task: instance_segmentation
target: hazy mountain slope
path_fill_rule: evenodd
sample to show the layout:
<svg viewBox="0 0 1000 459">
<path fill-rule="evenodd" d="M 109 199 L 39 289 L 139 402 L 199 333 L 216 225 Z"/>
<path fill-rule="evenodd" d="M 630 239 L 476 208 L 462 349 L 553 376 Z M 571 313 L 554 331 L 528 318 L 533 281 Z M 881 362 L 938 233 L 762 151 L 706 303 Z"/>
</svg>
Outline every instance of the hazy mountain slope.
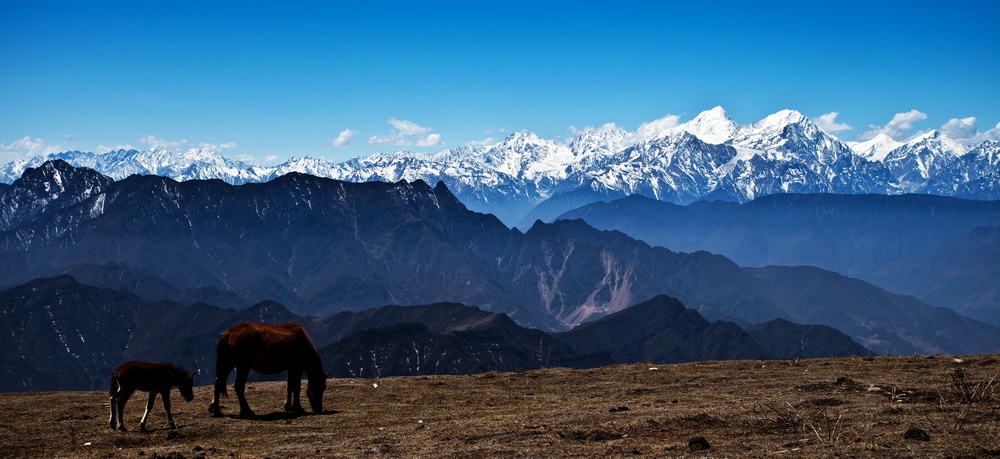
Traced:
<svg viewBox="0 0 1000 459">
<path fill-rule="evenodd" d="M 595 203 L 564 214 L 561 218 L 581 218 L 598 228 L 619 230 L 644 241 L 683 252 L 701 250 L 722 254 L 743 266 L 811 265 L 874 282 L 896 292 L 917 295 L 934 305 L 951 307 L 964 313 L 967 308 L 1000 310 L 1000 303 L 993 298 L 986 273 L 995 265 L 986 254 L 990 251 L 989 241 L 976 242 L 971 238 L 958 238 L 979 226 L 1000 225 L 1000 201 L 975 201 L 926 195 L 881 196 L 867 195 L 788 194 L 763 197 L 748 203 L 702 202 L 681 206 L 636 196 L 607 203 Z M 929 263 L 947 263 L 952 260 L 946 276 L 937 275 L 930 266 L 919 273 L 909 268 Z M 948 240 L 952 242 L 930 254 L 926 252 Z"/>
<path fill-rule="evenodd" d="M 916 295 L 930 304 L 950 308 L 970 317 L 1000 326 L 1000 245 L 1000 227 L 980 227 L 956 235 L 930 247 L 918 256 L 902 261 L 888 264 L 881 270 L 873 274 L 873 280 L 891 290 Z"/>
<path fill-rule="evenodd" d="M 772 298 L 784 305 L 793 322 L 830 325 L 847 334 L 869 349 L 898 355 L 912 353 L 993 353 L 992 349 L 1000 349 L 1000 328 L 961 315 L 950 309 L 928 306 L 913 297 L 893 294 L 865 282 L 815 268 L 803 267 L 771 267 L 746 270 L 762 281 Z M 815 307 L 823 304 L 837 304 L 841 307 Z"/>
</svg>

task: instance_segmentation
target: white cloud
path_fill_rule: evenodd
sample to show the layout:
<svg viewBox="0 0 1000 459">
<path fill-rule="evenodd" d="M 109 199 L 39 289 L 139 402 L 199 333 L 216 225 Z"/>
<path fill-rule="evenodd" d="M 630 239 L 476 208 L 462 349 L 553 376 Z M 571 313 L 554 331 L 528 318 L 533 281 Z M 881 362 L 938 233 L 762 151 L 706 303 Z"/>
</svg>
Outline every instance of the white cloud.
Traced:
<svg viewBox="0 0 1000 459">
<path fill-rule="evenodd" d="M 636 132 L 639 134 L 648 134 L 657 135 L 678 126 L 680 117 L 679 115 L 668 115 L 659 119 L 649 122 L 641 124 Z"/>
<path fill-rule="evenodd" d="M 207 151 L 215 153 L 219 153 L 223 150 L 236 148 L 236 143 L 233 141 L 221 144 L 217 144 L 205 143 L 204 142 L 198 143 L 197 148 L 203 151 Z"/>
<path fill-rule="evenodd" d="M 992 129 L 985 132 L 982 136 L 982 140 L 1000 140 L 1000 122 L 998 122 L 996 126 Z"/>
<path fill-rule="evenodd" d="M 940 131 L 949 137 L 957 140 L 962 139 L 966 139 L 974 137 L 978 134 L 978 130 L 975 117 L 960 118 L 953 118 L 940 127 Z"/>
<path fill-rule="evenodd" d="M 265 162 L 268 164 L 276 164 L 279 159 L 280 158 L 276 155 L 269 155 L 265 156 Z"/>
<path fill-rule="evenodd" d="M 913 123 L 927 119 L 927 114 L 914 109 L 908 112 L 898 113 L 894 116 L 892 120 L 883 127 L 876 125 L 870 125 L 868 131 L 858 135 L 856 140 L 862 141 L 871 139 L 881 133 L 887 135 L 891 138 L 898 141 L 902 141 L 910 136 L 910 132 L 913 128 Z"/>
<path fill-rule="evenodd" d="M 389 133 L 381 134 L 373 136 L 369 139 L 368 143 L 372 145 L 389 145 L 431 147 L 442 146 L 446 144 L 441 140 L 440 134 L 434 133 L 430 133 L 431 128 L 423 127 L 409 121 L 397 119 L 393 117 L 387 121 L 395 129 L 390 129 Z"/>
<path fill-rule="evenodd" d="M 979 131 L 975 117 L 960 118 L 953 118 L 940 127 L 940 131 L 951 138 L 966 144 L 975 145 L 987 140 L 1000 140 L 1000 122 L 993 128 L 984 132 Z"/>
<path fill-rule="evenodd" d="M 498 141 L 492 137 L 488 137 L 481 140 L 474 140 L 466 142 L 466 145 L 471 147 L 492 145 Z"/>
<path fill-rule="evenodd" d="M 840 132 L 853 129 L 854 128 L 845 123 L 837 123 L 835 119 L 839 116 L 839 112 L 832 112 L 821 115 L 814 120 L 815 125 L 828 134 L 835 135 Z"/>
<path fill-rule="evenodd" d="M 33 138 L 26 136 L 9 143 L 4 143 L 0 144 L 0 159 L 5 162 L 17 159 L 24 159 L 36 156 L 43 156 L 61 151 L 60 146 L 49 144 L 41 138 Z"/>
<path fill-rule="evenodd" d="M 124 150 L 130 150 L 137 149 L 133 145 L 129 144 L 121 144 L 114 146 L 107 146 L 101 143 L 97 148 L 95 152 L 98 153 L 102 153 L 111 151 Z"/>
<path fill-rule="evenodd" d="M 151 147 L 155 149 L 157 148 L 170 150 L 171 149 L 176 149 L 187 144 L 189 142 L 185 139 L 174 141 L 169 141 L 157 138 L 155 135 L 143 135 L 140 139 L 140 143 Z"/>
<path fill-rule="evenodd" d="M 345 147 L 351 145 L 353 136 L 359 132 L 351 129 L 345 129 L 339 133 L 338 137 L 329 141 L 327 145 L 329 147 Z"/>
<path fill-rule="evenodd" d="M 608 122 L 596 128 L 592 126 L 587 126 L 581 129 L 580 129 L 573 125 L 568 126 L 568 132 L 574 136 L 578 136 L 585 133 L 590 132 L 594 132 L 601 133 L 608 132 L 614 130 L 619 129 L 616 123 L 612 122 Z"/>
</svg>

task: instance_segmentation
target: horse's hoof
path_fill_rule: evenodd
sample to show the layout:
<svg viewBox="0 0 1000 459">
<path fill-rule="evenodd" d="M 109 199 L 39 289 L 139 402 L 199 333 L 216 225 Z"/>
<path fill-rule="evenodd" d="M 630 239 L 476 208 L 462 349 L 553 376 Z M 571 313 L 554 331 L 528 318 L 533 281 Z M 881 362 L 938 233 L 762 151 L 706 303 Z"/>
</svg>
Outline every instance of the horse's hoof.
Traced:
<svg viewBox="0 0 1000 459">
<path fill-rule="evenodd" d="M 177 428 L 175 424 L 171 422 L 169 425 L 170 429 L 174 430 L 178 429 Z"/>
<path fill-rule="evenodd" d="M 128 431 L 124 425 L 119 425 L 116 429 L 122 432 L 126 432 Z"/>
<path fill-rule="evenodd" d="M 144 425 L 140 425 L 140 432 L 145 433 L 147 433 L 148 432 L 145 426 Z"/>
</svg>

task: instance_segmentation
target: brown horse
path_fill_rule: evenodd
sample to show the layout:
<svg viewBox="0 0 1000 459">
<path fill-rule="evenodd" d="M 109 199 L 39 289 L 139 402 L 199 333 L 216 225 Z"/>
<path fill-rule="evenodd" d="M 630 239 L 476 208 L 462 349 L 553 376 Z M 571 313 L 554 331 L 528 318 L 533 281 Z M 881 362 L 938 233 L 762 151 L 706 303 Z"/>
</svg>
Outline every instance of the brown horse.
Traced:
<svg viewBox="0 0 1000 459">
<path fill-rule="evenodd" d="M 328 374 L 324 373 L 318 352 L 302 326 L 296 323 L 287 323 L 281 326 L 248 322 L 235 325 L 221 334 L 217 347 L 217 360 L 214 399 L 208 410 L 216 417 L 222 416 L 218 403 L 220 394 L 225 395 L 228 375 L 235 367 L 236 375 L 234 387 L 240 406 L 239 417 L 251 419 L 254 415 L 245 398 L 245 387 L 250 370 L 265 374 L 276 374 L 287 369 L 287 394 L 284 410 L 299 413 L 304 412 L 299 400 L 302 372 L 306 372 L 308 379 L 307 396 L 314 413 L 322 413 L 322 400 Z"/>
<path fill-rule="evenodd" d="M 111 429 L 126 431 L 123 421 L 123 412 L 125 404 L 136 390 L 144 391 L 149 393 L 145 412 L 140 423 L 140 430 L 145 433 L 147 420 L 154 403 L 157 394 L 161 394 L 169 425 L 171 429 L 177 429 L 171 415 L 169 395 L 171 387 L 177 386 L 181 394 L 186 401 L 191 401 L 193 397 L 193 378 L 195 374 L 168 363 L 154 362 L 129 361 L 115 368 L 111 374 L 109 395 L 110 407 L 110 418 L 109 422 Z"/>
</svg>

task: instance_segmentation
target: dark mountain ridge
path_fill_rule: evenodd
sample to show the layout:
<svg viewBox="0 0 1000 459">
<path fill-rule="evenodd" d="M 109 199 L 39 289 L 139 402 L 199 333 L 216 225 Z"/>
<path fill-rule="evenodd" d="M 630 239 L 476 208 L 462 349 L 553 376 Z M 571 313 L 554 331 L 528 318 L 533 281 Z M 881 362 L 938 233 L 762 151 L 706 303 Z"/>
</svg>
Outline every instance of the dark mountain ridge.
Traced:
<svg viewBox="0 0 1000 459">
<path fill-rule="evenodd" d="M 441 374 L 460 374 L 554 367 L 592 367 L 644 359 L 663 363 L 742 358 L 772 358 L 741 328 L 726 322 L 709 323 L 676 300 L 662 296 L 559 336 L 521 327 L 504 315 L 453 303 L 403 307 L 389 306 L 356 312 L 343 312 L 321 319 L 298 316 L 276 302 L 264 302 L 244 309 L 226 309 L 202 303 L 184 305 L 168 302 L 139 303 L 120 293 L 81 284 L 69 276 L 40 279 L 0 292 L 0 327 L 11 331 L 0 337 L 0 367 L 5 372 L 0 391 L 91 390 L 105 388 L 110 370 L 125 360 L 168 361 L 197 372 L 196 383 L 209 385 L 214 379 L 215 347 L 220 332 L 239 322 L 285 323 L 295 321 L 305 326 L 317 347 L 327 371 L 335 377 L 376 377 Z M 605 324 L 644 323 L 648 334 L 630 334 L 627 347 L 613 340 Z M 807 333 L 808 328 L 790 324 L 765 340 L 788 340 Z M 823 339 L 851 342 L 848 336 L 832 331 Z M 253 380 L 276 380 L 284 377 L 253 374 Z"/>
<path fill-rule="evenodd" d="M 487 311 L 505 314 L 520 325 L 560 331 L 622 310 L 663 293 L 674 297 L 712 319 L 724 318 L 747 326 L 778 318 L 851 330 L 851 336 L 879 353 L 941 352 L 962 353 L 993 352 L 1000 348 L 1000 330 L 957 316 L 942 315 L 923 303 L 818 269 L 789 268 L 799 282 L 793 284 L 770 278 L 778 271 L 745 270 L 726 258 L 706 252 L 680 253 L 649 245 L 615 231 L 599 231 L 579 220 L 536 224 L 524 232 L 508 229 L 493 217 L 468 211 L 441 183 L 432 188 L 424 182 L 350 183 L 291 173 L 267 183 L 233 186 L 217 181 L 176 181 L 154 176 L 133 176 L 115 183 L 73 205 L 41 209 L 30 221 L 0 228 L 0 283 L 12 285 L 38 277 L 85 272 L 88 279 L 99 279 L 101 287 L 129 293 L 148 301 L 214 302 L 221 299 L 226 306 L 276 301 L 300 316 L 326 316 L 343 311 L 357 311 L 389 304 L 411 305 L 453 302 L 478 305 Z M 18 181 L 2 197 L 26 193 Z M 60 171 L 69 165 L 53 163 L 45 170 Z M 854 289 L 849 301 L 843 301 L 845 288 Z"/>
</svg>

